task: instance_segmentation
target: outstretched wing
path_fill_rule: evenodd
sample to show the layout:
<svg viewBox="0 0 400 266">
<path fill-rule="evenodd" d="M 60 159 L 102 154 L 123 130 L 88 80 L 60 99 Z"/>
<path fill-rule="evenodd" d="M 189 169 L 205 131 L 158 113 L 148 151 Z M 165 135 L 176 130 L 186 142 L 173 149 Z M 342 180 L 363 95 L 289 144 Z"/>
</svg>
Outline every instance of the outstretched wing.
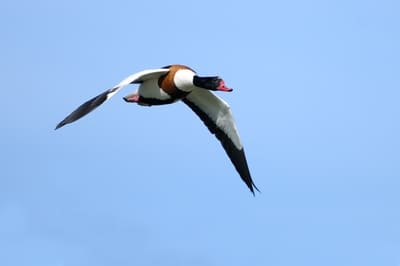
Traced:
<svg viewBox="0 0 400 266">
<path fill-rule="evenodd" d="M 159 69 L 145 70 L 131 75 L 123 80 L 118 84 L 112 88 L 98 95 L 87 101 L 81 105 L 59 123 L 57 125 L 55 129 L 57 129 L 65 125 L 73 122 L 79 119 L 89 113 L 109 99 L 117 93 L 121 89 L 126 86 L 130 84 L 136 83 L 140 83 L 146 80 L 157 78 L 167 73 L 170 69 L 166 69 L 162 68 L 164 69 Z"/>
<path fill-rule="evenodd" d="M 239 137 L 232 113 L 228 104 L 217 96 L 207 90 L 199 89 L 195 89 L 185 98 L 182 101 L 192 109 L 206 125 L 212 134 L 214 134 L 221 143 L 227 154 L 237 171 L 252 193 L 254 194 L 254 189 L 258 190 L 253 181 L 250 173 L 242 144 Z"/>
</svg>

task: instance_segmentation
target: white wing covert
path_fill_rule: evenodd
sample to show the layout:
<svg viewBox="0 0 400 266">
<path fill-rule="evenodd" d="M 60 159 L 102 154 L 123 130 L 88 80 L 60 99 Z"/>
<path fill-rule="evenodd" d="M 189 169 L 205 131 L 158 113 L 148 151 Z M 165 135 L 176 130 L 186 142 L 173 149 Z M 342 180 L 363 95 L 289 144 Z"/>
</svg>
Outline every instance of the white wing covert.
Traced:
<svg viewBox="0 0 400 266">
<path fill-rule="evenodd" d="M 228 156 L 238 172 L 242 179 L 244 181 L 254 195 L 254 189 L 258 190 L 253 181 L 249 170 L 243 146 L 240 140 L 238 132 L 234 120 L 233 115 L 228 104 L 210 91 L 202 89 L 195 89 L 184 99 L 182 101 L 194 111 L 205 124 L 212 134 L 214 134 L 221 143 Z"/>
</svg>

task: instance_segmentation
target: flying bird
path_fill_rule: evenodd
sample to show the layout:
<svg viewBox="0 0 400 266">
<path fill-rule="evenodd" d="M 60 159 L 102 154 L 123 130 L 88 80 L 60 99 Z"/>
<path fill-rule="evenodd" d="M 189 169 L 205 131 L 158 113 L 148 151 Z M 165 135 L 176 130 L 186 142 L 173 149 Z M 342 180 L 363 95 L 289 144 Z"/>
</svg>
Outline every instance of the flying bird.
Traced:
<svg viewBox="0 0 400 266">
<path fill-rule="evenodd" d="M 210 76 L 204 77 L 197 75 L 193 69 L 183 65 L 170 65 L 159 69 L 144 70 L 129 76 L 113 87 L 87 101 L 81 105 L 58 124 L 55 129 L 60 128 L 79 119 L 95 109 L 113 96 L 124 87 L 130 84 L 139 84 L 138 90 L 122 98 L 127 102 L 134 103 L 143 106 L 161 105 L 174 103 L 180 100 L 184 102 L 190 109 L 192 109 L 204 123 L 212 134 L 214 134 L 221 143 L 228 156 L 242 179 L 253 194 L 255 190 L 259 191 L 252 180 L 245 154 L 229 105 L 223 100 L 210 91 L 220 91 L 229 92 L 233 90 L 226 86 L 224 80 L 217 76 Z"/>
</svg>

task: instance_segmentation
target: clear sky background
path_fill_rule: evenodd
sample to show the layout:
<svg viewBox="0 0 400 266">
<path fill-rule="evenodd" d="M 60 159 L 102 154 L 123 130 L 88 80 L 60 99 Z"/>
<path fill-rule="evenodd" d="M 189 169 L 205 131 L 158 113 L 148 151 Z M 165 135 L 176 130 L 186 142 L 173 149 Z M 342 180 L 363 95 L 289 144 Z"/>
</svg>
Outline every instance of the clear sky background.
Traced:
<svg viewBox="0 0 400 266">
<path fill-rule="evenodd" d="M 0 74 L 2 82 L 0 144 L 1 148 L 0 189 L 0 265 L 14 266 L 115 265 L 392 265 L 400 266 L 400 48 L 400 1 L 210 1 L 6 1 L 0 2 Z M 131 86 L 82 120 L 54 132 L 55 125 L 81 103 L 116 84 L 131 73 L 176 63 L 189 65 L 203 75 L 221 75 L 234 92 L 217 94 L 230 103 L 244 144 L 254 181 L 262 192 L 253 197 L 235 171 L 220 145 L 191 110 L 181 103 L 168 106 L 147 108 L 125 103 L 121 98 L 137 88 Z"/>
</svg>

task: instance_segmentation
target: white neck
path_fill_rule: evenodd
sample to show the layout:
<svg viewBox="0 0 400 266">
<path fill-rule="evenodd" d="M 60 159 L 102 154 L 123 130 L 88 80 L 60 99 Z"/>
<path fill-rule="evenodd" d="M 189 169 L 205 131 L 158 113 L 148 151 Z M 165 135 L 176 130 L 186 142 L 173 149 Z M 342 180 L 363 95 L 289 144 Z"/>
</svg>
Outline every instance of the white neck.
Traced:
<svg viewBox="0 0 400 266">
<path fill-rule="evenodd" d="M 174 80 L 175 86 L 179 89 L 183 91 L 189 92 L 193 90 L 194 87 L 193 82 L 193 78 L 195 74 L 192 70 L 186 69 L 180 69 L 175 73 Z"/>
</svg>

